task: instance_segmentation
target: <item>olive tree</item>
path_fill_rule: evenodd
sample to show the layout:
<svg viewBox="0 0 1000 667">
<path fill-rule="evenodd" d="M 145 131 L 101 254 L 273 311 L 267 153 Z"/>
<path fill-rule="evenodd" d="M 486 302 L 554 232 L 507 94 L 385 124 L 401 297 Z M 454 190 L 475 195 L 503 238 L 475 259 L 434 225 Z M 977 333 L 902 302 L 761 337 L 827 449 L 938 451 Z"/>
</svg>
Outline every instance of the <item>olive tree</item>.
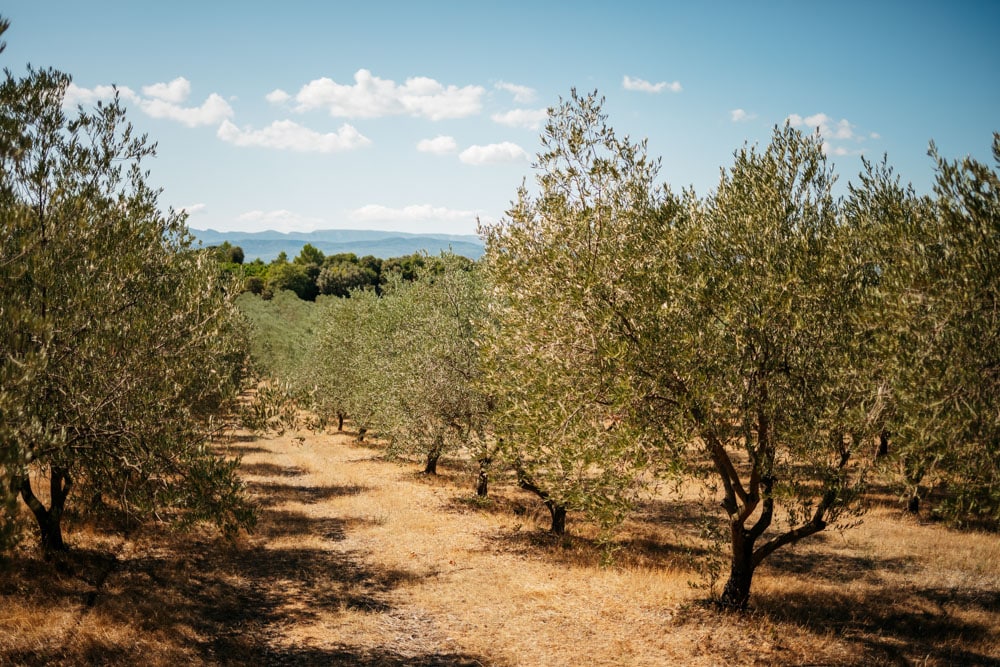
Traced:
<svg viewBox="0 0 1000 667">
<path fill-rule="evenodd" d="M 254 517 L 235 472 L 236 463 L 217 456 L 205 442 L 221 426 L 216 416 L 232 404 L 245 383 L 247 348 L 243 321 L 230 300 L 236 292 L 223 283 L 210 251 L 195 251 L 182 214 L 160 212 L 157 192 L 148 186 L 142 164 L 155 150 L 144 137 L 135 137 L 118 100 L 67 117 L 62 107 L 69 76 L 50 70 L 32 70 L 21 80 L 7 73 L 0 87 L 0 168 L 0 306 L 5 318 L 0 340 L 3 488 L 22 499 L 34 516 L 45 553 L 65 549 L 61 521 L 71 490 L 91 502 L 80 511 L 114 509 L 133 519 L 154 515 L 186 523 L 209 518 L 228 532 L 251 524 Z M 40 481 L 48 486 L 46 494 L 37 492 Z"/>
<path fill-rule="evenodd" d="M 335 299 L 327 313 L 327 326 L 319 337 L 312 358 L 312 377 L 316 407 L 347 411 L 361 428 L 376 430 L 390 441 L 391 452 L 420 454 L 425 460 L 424 473 L 435 474 L 438 461 L 445 452 L 460 447 L 470 447 L 485 466 L 488 462 L 485 435 L 488 405 L 478 385 L 478 354 L 475 344 L 475 328 L 482 302 L 482 289 L 478 274 L 469 261 L 447 253 L 433 264 L 435 270 L 419 269 L 413 282 L 391 277 L 380 296 L 369 290 L 354 290 L 350 299 Z M 486 493 L 485 480 L 481 485 L 482 494 Z"/>
<path fill-rule="evenodd" d="M 670 212 L 679 204 L 668 191 L 654 187 L 658 163 L 647 158 L 644 144 L 617 137 L 607 123 L 597 94 L 580 95 L 574 90 L 570 99 L 550 110 L 537 160 L 537 196 L 523 184 L 504 220 L 480 229 L 486 241 L 484 264 L 490 291 L 483 346 L 487 385 L 497 400 L 497 429 L 503 460 L 515 469 L 521 486 L 539 495 L 552 513 L 551 532 L 563 533 L 567 509 L 587 512 L 609 530 L 625 516 L 636 495 L 642 475 L 653 462 L 651 441 L 634 420 L 637 404 L 631 373 L 623 364 L 626 341 L 615 336 L 621 314 L 631 312 L 645 293 L 638 286 L 656 278 L 650 274 L 655 257 L 645 250 L 669 231 Z"/>
<path fill-rule="evenodd" d="M 873 227 L 847 217 L 831 190 L 834 180 L 817 136 L 805 136 L 790 127 L 777 128 L 767 148 L 744 147 L 711 195 L 699 200 L 691 191 L 678 198 L 654 184 L 656 163 L 645 158 L 644 146 L 614 137 L 595 96 L 574 96 L 550 114 L 538 159 L 540 195 L 533 197 L 523 187 L 506 221 L 485 230 L 495 330 L 486 343 L 490 383 L 498 390 L 507 454 L 557 506 L 574 506 L 621 517 L 645 470 L 675 469 L 688 462 L 722 498 L 731 566 L 721 603 L 740 609 L 747 604 L 755 568 L 773 551 L 815 533 L 854 509 L 868 460 L 857 457 L 880 430 L 888 390 L 880 337 L 875 335 L 882 308 L 877 257 L 872 248 Z"/>
<path fill-rule="evenodd" d="M 996 524 L 1000 519 L 1000 320 L 997 303 L 1000 284 L 1000 181 L 996 169 L 970 158 L 953 162 L 940 157 L 932 144 L 931 153 L 937 172 L 933 198 L 918 198 L 908 192 L 896 193 L 895 199 L 909 214 L 897 218 L 887 273 L 894 294 L 895 312 L 887 327 L 896 340 L 900 361 L 896 369 L 894 417 L 891 423 L 892 456 L 903 478 L 909 510 L 917 512 L 922 498 L 935 488 L 939 489 L 932 512 L 958 524 L 977 523 Z M 1000 167 L 1000 135 L 994 135 L 993 150 L 995 164 Z"/>
<path fill-rule="evenodd" d="M 748 602 L 754 570 L 773 551 L 820 531 L 837 519 L 855 511 L 875 438 L 881 429 L 888 390 L 883 364 L 888 363 L 877 333 L 884 301 L 879 288 L 880 269 L 872 241 L 880 227 L 849 217 L 831 191 L 834 179 L 818 136 L 805 136 L 790 127 L 776 128 L 766 148 L 743 147 L 714 192 L 689 210 L 694 242 L 675 262 L 687 279 L 663 291 L 664 301 L 656 314 L 646 313 L 638 324 L 641 332 L 635 362 L 655 377 L 652 391 L 674 403 L 665 413 L 669 427 L 685 426 L 710 464 L 708 480 L 719 487 L 728 524 L 730 571 L 720 602 L 727 607 L 743 608 Z M 640 341 L 652 339 L 668 350 L 648 351 Z"/>
</svg>

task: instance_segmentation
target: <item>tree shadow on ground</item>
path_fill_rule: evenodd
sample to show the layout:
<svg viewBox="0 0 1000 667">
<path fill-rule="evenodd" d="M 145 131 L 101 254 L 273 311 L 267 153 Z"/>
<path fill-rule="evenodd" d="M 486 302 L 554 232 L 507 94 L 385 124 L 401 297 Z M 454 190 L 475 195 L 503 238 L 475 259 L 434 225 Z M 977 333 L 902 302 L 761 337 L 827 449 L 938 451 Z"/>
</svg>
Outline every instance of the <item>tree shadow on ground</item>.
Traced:
<svg viewBox="0 0 1000 667">
<path fill-rule="evenodd" d="M 863 581 L 867 583 L 881 584 L 887 573 L 903 572 L 913 567 L 913 558 L 889 558 L 831 551 L 827 549 L 817 550 L 818 545 L 828 541 L 824 535 L 818 534 L 808 537 L 810 543 L 799 548 L 792 547 L 778 550 L 766 558 L 761 565 L 761 571 L 770 571 L 774 573 L 797 575 L 816 581 L 832 583 Z"/>
<path fill-rule="evenodd" d="M 6 600 L 17 599 L 31 609 L 75 614 L 81 620 L 69 630 L 61 628 L 42 641 L 0 641 L 0 664 L 47 665 L 51 664 L 154 665 L 179 664 L 246 665 L 363 665 L 469 666 L 487 664 L 486 658 L 440 650 L 406 652 L 406 647 L 334 644 L 288 646 L 286 638 L 292 627 L 327 623 L 345 613 L 377 614 L 390 613 L 395 589 L 423 578 L 409 571 L 373 566 L 365 552 L 346 550 L 339 546 L 351 528 L 364 520 L 343 520 L 272 508 L 280 502 L 293 501 L 307 503 L 364 491 L 359 487 L 304 487 L 276 484 L 255 486 L 263 507 L 259 523 L 259 537 L 233 544 L 202 528 L 183 535 L 156 524 L 144 526 L 136 542 L 119 557 L 99 550 L 75 549 L 54 564 L 24 554 L 0 564 L 0 592 Z"/>
<path fill-rule="evenodd" d="M 942 664 L 953 665 L 1000 665 L 1000 656 L 986 654 L 970 648 L 973 644 L 996 646 L 1000 631 L 990 624 L 961 617 L 961 612 L 994 611 L 1000 608 L 1000 592 L 908 587 L 898 599 L 884 590 L 875 587 L 861 593 L 836 591 L 794 592 L 772 592 L 756 596 L 752 601 L 756 612 L 780 624 L 791 624 L 798 628 L 807 628 L 818 636 L 827 636 L 832 632 L 856 647 L 857 664 L 876 665 Z"/>
<path fill-rule="evenodd" d="M 254 529 L 254 534 L 269 539 L 296 537 L 317 537 L 332 541 L 340 541 L 344 540 L 349 529 L 373 522 L 360 518 L 316 517 L 292 510 L 268 510 L 260 514 L 257 525 Z"/>
<path fill-rule="evenodd" d="M 242 474 L 249 475 L 267 477 L 296 477 L 305 475 L 309 472 L 302 468 L 295 466 L 281 466 L 269 463 L 241 463 L 239 470 Z"/>
<path fill-rule="evenodd" d="M 262 507 L 268 507 L 293 502 L 308 504 L 313 504 L 336 498 L 357 495 L 366 491 L 367 487 L 352 485 L 309 486 L 265 482 L 252 482 L 245 486 L 255 498 L 258 505 Z"/>
</svg>

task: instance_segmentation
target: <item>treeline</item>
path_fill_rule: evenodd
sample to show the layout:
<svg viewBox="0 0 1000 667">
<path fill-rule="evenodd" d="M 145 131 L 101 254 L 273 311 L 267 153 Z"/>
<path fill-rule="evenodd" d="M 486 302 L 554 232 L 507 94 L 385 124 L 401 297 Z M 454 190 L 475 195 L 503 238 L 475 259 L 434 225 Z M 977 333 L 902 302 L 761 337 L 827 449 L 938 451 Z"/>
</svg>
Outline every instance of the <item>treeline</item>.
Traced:
<svg viewBox="0 0 1000 667">
<path fill-rule="evenodd" d="M 320 295 L 347 297 L 355 289 L 378 291 L 397 276 L 412 281 L 428 260 L 426 256 L 420 253 L 386 259 L 382 259 L 369 255 L 359 258 L 355 253 L 341 253 L 326 255 L 311 244 L 305 244 L 299 254 L 290 261 L 284 251 L 272 262 L 266 264 L 258 258 L 246 264 L 243 249 L 226 241 L 222 245 L 210 247 L 225 274 L 237 280 L 241 290 L 257 294 L 267 299 L 284 290 L 292 291 L 302 300 L 313 301 Z"/>
<path fill-rule="evenodd" d="M 834 176 L 819 136 L 777 126 L 768 145 L 743 147 L 709 196 L 674 192 L 656 181 L 659 161 L 646 156 L 645 145 L 615 135 L 596 96 L 575 94 L 550 112 L 538 158 L 538 193 L 522 188 L 504 220 L 482 229 L 487 251 L 479 266 L 441 257 L 441 271 L 417 270 L 415 281 L 388 280 L 381 291 L 354 289 L 351 299 L 319 300 L 308 339 L 277 372 L 294 385 L 302 399 L 329 423 L 351 415 L 363 436 L 374 431 L 395 450 L 419 455 L 427 473 L 448 452 L 480 462 L 479 493 L 486 494 L 490 476 L 503 475 L 542 498 L 552 515 L 552 531 L 563 532 L 568 511 L 583 513 L 610 535 L 637 503 L 664 479 L 697 479 L 720 500 L 720 538 L 729 555 L 728 577 L 719 601 L 728 608 L 746 606 L 755 569 L 773 552 L 832 526 L 850 524 L 862 511 L 871 478 L 892 482 L 910 511 L 925 511 L 959 525 L 996 527 L 1000 514 L 1000 283 L 1000 183 L 996 170 L 969 158 L 952 163 L 930 150 L 937 177 L 933 195 L 919 195 L 900 181 L 886 162 L 868 163 L 845 197 L 833 195 Z M 994 136 L 994 157 L 1000 165 L 1000 136 Z"/>
</svg>

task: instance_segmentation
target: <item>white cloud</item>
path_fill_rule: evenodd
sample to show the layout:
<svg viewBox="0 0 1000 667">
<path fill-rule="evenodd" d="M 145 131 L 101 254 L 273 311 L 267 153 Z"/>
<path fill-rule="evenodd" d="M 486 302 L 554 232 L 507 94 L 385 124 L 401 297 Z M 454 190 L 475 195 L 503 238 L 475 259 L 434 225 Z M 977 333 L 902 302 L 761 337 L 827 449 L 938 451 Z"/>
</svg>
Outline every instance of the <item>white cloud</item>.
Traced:
<svg viewBox="0 0 1000 667">
<path fill-rule="evenodd" d="M 753 113 L 749 113 L 742 108 L 738 108 L 730 111 L 731 119 L 734 122 L 740 122 L 752 120 L 758 117 Z"/>
<path fill-rule="evenodd" d="M 510 141 L 482 146 L 473 145 L 460 153 L 459 158 L 463 163 L 474 165 L 480 165 L 492 163 L 510 162 L 528 159 L 528 155 L 524 149 Z"/>
<path fill-rule="evenodd" d="M 205 211 L 207 209 L 207 205 L 204 203 L 197 203 L 192 205 L 184 206 L 180 207 L 179 211 L 183 211 L 185 213 L 189 216 L 195 215 Z"/>
<path fill-rule="evenodd" d="M 516 109 L 506 112 L 493 114 L 491 117 L 494 122 L 505 125 L 515 127 L 524 127 L 532 129 L 537 129 L 546 118 L 548 114 L 547 109 Z"/>
<path fill-rule="evenodd" d="M 200 107 L 184 107 L 160 98 L 139 100 L 139 108 L 153 118 L 164 118 L 179 122 L 189 127 L 208 125 L 213 125 L 232 117 L 233 113 L 232 107 L 218 94 L 212 93 Z"/>
<path fill-rule="evenodd" d="M 325 108 L 332 116 L 354 118 L 371 118 L 395 115 L 408 115 L 437 120 L 466 117 L 479 113 L 484 89 L 479 86 L 445 86 L 433 79 L 422 77 L 409 78 L 403 85 L 398 85 L 393 81 L 374 76 L 369 70 L 361 69 L 354 74 L 354 85 L 340 84 L 326 77 L 314 80 L 303 86 L 295 97 L 298 104 L 296 111 L 306 111 Z"/>
<path fill-rule="evenodd" d="M 824 138 L 847 139 L 855 138 L 854 127 L 848 120 L 844 119 L 834 122 L 832 118 L 824 113 L 818 113 L 804 118 L 797 114 L 790 114 L 786 120 L 794 127 L 800 127 L 816 131 Z"/>
<path fill-rule="evenodd" d="M 100 85 L 90 89 L 80 87 L 71 82 L 67 88 L 63 102 L 64 108 L 74 108 L 79 105 L 91 105 L 100 100 L 108 100 L 113 99 L 116 87 L 109 85 Z M 122 99 L 129 102 L 137 102 L 140 98 L 134 91 L 127 87 L 117 87 L 117 91 Z"/>
<path fill-rule="evenodd" d="M 623 79 L 623 88 L 626 90 L 650 93 L 659 93 L 665 90 L 676 93 L 680 93 L 683 89 L 679 81 L 675 81 L 670 83 L 664 82 L 652 83 L 643 79 L 635 78 L 625 75 Z"/>
<path fill-rule="evenodd" d="M 265 99 L 272 104 L 281 104 L 292 98 L 285 90 L 277 89 L 265 95 Z"/>
<path fill-rule="evenodd" d="M 220 126 L 217 133 L 219 139 L 238 146 L 251 147 L 260 147 L 301 152 L 314 152 L 329 153 L 351 150 L 370 144 L 370 140 L 348 124 L 342 125 L 337 132 L 323 134 L 304 127 L 290 120 L 276 121 L 267 127 L 259 130 L 254 130 L 249 128 L 241 129 L 226 119 Z"/>
<path fill-rule="evenodd" d="M 792 127 L 800 127 L 806 130 L 815 132 L 824 139 L 822 147 L 825 154 L 839 156 L 861 155 L 864 151 L 860 149 L 853 149 L 840 145 L 834 145 L 830 141 L 851 141 L 859 145 L 869 139 L 876 140 L 880 138 L 879 133 L 857 134 L 855 125 L 844 119 L 836 120 L 824 113 L 818 113 L 810 116 L 803 117 L 797 114 L 791 114 L 785 119 Z"/>
<path fill-rule="evenodd" d="M 424 139 L 418 142 L 417 147 L 417 151 L 436 154 L 440 155 L 454 152 L 457 148 L 457 143 L 453 137 L 441 135 L 431 139 Z"/>
<path fill-rule="evenodd" d="M 304 216 L 287 210 L 282 209 L 270 211 L 252 210 L 237 216 L 238 225 L 232 227 L 245 231 L 260 231 L 273 230 L 283 232 L 299 231 L 304 232 L 312 231 L 323 228 L 326 223 L 322 218 Z"/>
<path fill-rule="evenodd" d="M 157 83 L 142 87 L 143 97 L 127 87 L 117 88 L 121 99 L 137 106 L 142 111 L 153 118 L 174 120 L 190 127 L 205 125 L 213 125 L 233 116 L 233 108 L 219 95 L 213 92 L 199 107 L 187 107 L 181 106 L 190 94 L 190 84 L 184 77 L 179 77 L 168 83 Z M 88 105 L 100 100 L 109 100 L 114 97 L 114 86 L 100 85 L 90 89 L 79 87 L 71 83 L 68 88 L 64 100 L 64 107 L 71 108 L 79 104 Z"/>
<path fill-rule="evenodd" d="M 536 96 L 536 91 L 532 88 L 526 86 L 509 83 L 501 81 L 494 85 L 496 89 L 503 90 L 512 94 L 516 102 L 526 104 L 533 102 Z"/>
<path fill-rule="evenodd" d="M 191 88 L 190 83 L 185 77 L 179 77 L 168 83 L 157 83 L 142 87 L 143 94 L 149 97 L 153 97 L 175 105 L 181 104 L 188 98 Z"/>
<path fill-rule="evenodd" d="M 477 215 L 477 211 L 451 209 L 444 207 L 437 207 L 429 204 L 411 205 L 400 208 L 395 208 L 374 204 L 370 204 L 351 211 L 350 216 L 352 220 L 365 223 L 378 222 L 462 221 L 474 222 Z"/>
</svg>

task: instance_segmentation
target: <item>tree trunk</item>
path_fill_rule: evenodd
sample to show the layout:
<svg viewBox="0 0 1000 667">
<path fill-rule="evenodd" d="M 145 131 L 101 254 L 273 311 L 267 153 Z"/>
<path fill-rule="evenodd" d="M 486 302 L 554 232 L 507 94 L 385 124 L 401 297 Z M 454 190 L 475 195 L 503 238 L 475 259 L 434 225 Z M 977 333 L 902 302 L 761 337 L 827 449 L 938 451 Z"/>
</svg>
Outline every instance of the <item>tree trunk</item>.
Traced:
<svg viewBox="0 0 1000 667">
<path fill-rule="evenodd" d="M 363 442 L 367 429 L 363 427 L 359 427 L 357 438 L 357 442 Z"/>
<path fill-rule="evenodd" d="M 429 475 L 437 475 L 437 466 L 440 455 L 440 451 L 436 448 L 428 452 L 425 467 L 423 473 Z"/>
<path fill-rule="evenodd" d="M 915 515 L 919 514 L 921 500 L 918 492 L 914 491 L 910 498 L 908 499 L 907 504 L 907 512 Z"/>
<path fill-rule="evenodd" d="M 477 485 L 477 496 L 481 498 L 486 498 L 488 494 L 489 468 L 491 463 L 491 457 L 484 457 L 479 460 L 479 469 Z"/>
<path fill-rule="evenodd" d="M 423 473 L 429 475 L 436 475 L 438 461 L 443 451 L 444 447 L 443 439 L 440 437 L 436 437 L 433 445 L 427 453 L 426 464 Z"/>
<path fill-rule="evenodd" d="M 62 552 L 67 550 L 62 534 L 61 523 L 65 505 L 65 501 L 72 485 L 72 480 L 67 470 L 54 466 L 50 471 L 50 506 L 47 510 L 39 499 L 34 495 L 28 476 L 24 475 L 16 484 L 23 500 L 32 512 L 36 520 L 39 534 L 40 545 L 46 558 L 58 552 Z"/>
<path fill-rule="evenodd" d="M 565 533 L 566 514 L 566 510 L 565 506 L 558 504 L 554 501 L 528 477 L 524 470 L 518 467 L 517 473 L 518 477 L 518 482 L 520 487 L 537 495 L 542 499 L 545 505 L 550 511 L 552 521 L 550 529 L 550 533 L 561 535 Z"/>
<path fill-rule="evenodd" d="M 548 505 L 551 515 L 552 520 L 551 525 L 550 532 L 557 535 L 561 535 L 565 534 L 566 515 L 566 508 L 550 501 L 546 503 Z"/>
<path fill-rule="evenodd" d="M 345 416 L 342 412 L 338 412 L 337 416 L 338 418 L 338 432 L 343 432 L 343 427 Z"/>
<path fill-rule="evenodd" d="M 746 609 L 750 594 L 751 585 L 755 567 L 753 560 L 753 542 L 741 525 L 734 525 L 732 529 L 732 555 L 730 576 L 724 588 L 719 604 L 724 608 L 742 611 Z"/>
<path fill-rule="evenodd" d="M 889 451 L 889 433 L 885 428 L 880 432 L 879 439 L 879 445 L 876 454 L 876 459 L 882 458 L 888 455 Z"/>
</svg>

